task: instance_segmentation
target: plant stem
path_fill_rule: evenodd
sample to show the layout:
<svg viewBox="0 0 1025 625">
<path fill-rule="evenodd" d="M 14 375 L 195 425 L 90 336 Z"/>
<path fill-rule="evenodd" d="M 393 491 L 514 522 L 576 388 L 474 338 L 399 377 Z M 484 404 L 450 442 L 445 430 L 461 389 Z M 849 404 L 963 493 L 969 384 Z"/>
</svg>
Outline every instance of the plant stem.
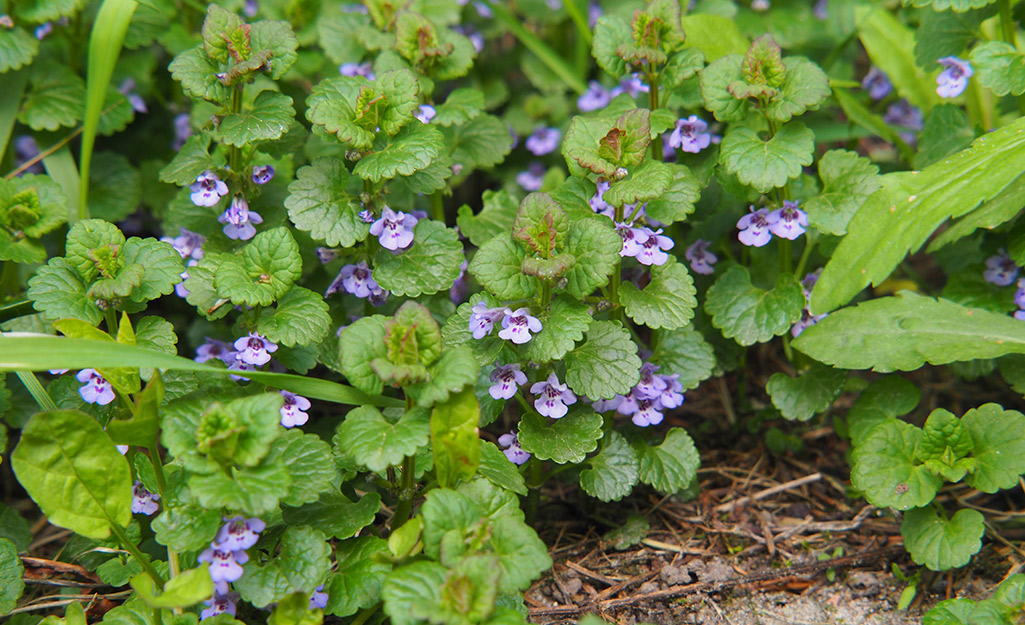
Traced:
<svg viewBox="0 0 1025 625">
<path fill-rule="evenodd" d="M 817 232 L 813 230 L 811 230 L 806 233 L 806 243 L 794 274 L 799 277 L 804 275 L 809 258 L 817 243 L 819 236 Z"/>
<path fill-rule="evenodd" d="M 431 195 L 431 219 L 444 223 L 445 223 L 445 216 L 443 198 L 441 191 L 437 191 Z"/>
<path fill-rule="evenodd" d="M 241 172 L 241 148 L 236 146 L 231 146 L 229 150 L 229 165 L 232 171 L 244 179 Z M 243 89 L 240 85 L 232 90 L 230 104 L 232 114 L 240 114 L 242 110 L 242 103 Z"/>
<path fill-rule="evenodd" d="M 112 305 L 109 304 L 103 311 L 107 329 L 107 333 L 114 339 L 116 340 L 118 335 L 118 328 L 117 315 Z"/>
<path fill-rule="evenodd" d="M 657 73 L 652 73 L 648 75 L 649 85 L 649 107 L 651 111 L 657 110 L 659 103 L 659 85 Z M 651 156 L 654 161 L 663 161 L 663 148 L 661 134 L 658 134 L 651 142 Z"/>
<path fill-rule="evenodd" d="M 393 531 L 402 525 L 409 519 L 415 494 L 415 455 L 405 456 L 402 463 L 402 471 L 399 495 L 400 499 L 396 507 L 395 513 L 392 519 L 391 528 Z"/>
<path fill-rule="evenodd" d="M 111 523 L 109 527 L 123 547 L 132 555 L 142 568 L 153 580 L 159 589 L 163 590 L 165 583 L 165 579 L 155 569 L 147 556 L 141 552 L 137 546 L 131 541 L 122 528 L 115 523 Z"/>
<path fill-rule="evenodd" d="M 1010 0 L 998 0 L 1003 40 L 1013 47 L 1016 47 L 1016 25 L 1013 18 L 1012 9 Z"/>
<path fill-rule="evenodd" d="M 536 519 L 539 506 L 540 492 L 540 488 L 542 483 L 541 466 L 541 462 L 536 457 L 531 456 L 528 469 L 529 473 L 528 483 L 529 489 L 526 502 L 525 517 L 526 523 L 533 524 Z"/>
</svg>

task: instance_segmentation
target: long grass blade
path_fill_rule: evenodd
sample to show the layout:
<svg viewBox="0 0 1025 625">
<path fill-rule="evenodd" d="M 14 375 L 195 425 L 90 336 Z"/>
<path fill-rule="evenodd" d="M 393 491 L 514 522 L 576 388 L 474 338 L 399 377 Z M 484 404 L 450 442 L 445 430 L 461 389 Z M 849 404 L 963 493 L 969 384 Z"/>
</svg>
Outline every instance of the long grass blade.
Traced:
<svg viewBox="0 0 1025 625">
<path fill-rule="evenodd" d="M 68 220 L 69 224 L 76 222 L 79 217 L 79 212 L 75 208 L 75 198 L 78 197 L 80 185 L 79 171 L 70 150 L 69 146 L 65 145 L 51 154 L 43 158 L 42 162 L 46 171 L 54 181 L 59 184 L 69 200 L 68 211 Z"/>
<path fill-rule="evenodd" d="M 137 5 L 137 0 L 104 0 L 95 20 L 90 38 L 87 69 L 87 86 L 86 105 L 81 146 L 78 218 L 84 219 L 89 217 L 87 200 L 91 159 L 100 116 L 115 65 L 119 56 L 130 21 Z"/>
<path fill-rule="evenodd" d="M 26 85 L 29 71 L 26 67 L 16 71 L 5 73 L 3 77 L 3 87 L 0 91 L 0 160 L 2 160 L 10 141 L 11 134 L 18 111 L 20 102 Z"/>
</svg>

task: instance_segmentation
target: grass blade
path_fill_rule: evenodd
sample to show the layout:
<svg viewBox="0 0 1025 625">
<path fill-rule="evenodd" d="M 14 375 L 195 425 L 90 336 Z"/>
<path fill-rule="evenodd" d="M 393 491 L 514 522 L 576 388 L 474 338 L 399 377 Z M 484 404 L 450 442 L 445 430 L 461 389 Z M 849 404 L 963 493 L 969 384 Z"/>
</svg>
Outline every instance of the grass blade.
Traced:
<svg viewBox="0 0 1025 625">
<path fill-rule="evenodd" d="M 0 90 L 0 160 L 1 162 L 10 142 L 11 134 L 18 111 L 21 98 L 27 83 L 28 69 L 24 68 L 17 71 L 4 73 L 4 88 Z"/>
<path fill-rule="evenodd" d="M 80 185 L 79 173 L 68 144 L 43 158 L 42 162 L 47 173 L 52 179 L 60 185 L 64 193 L 69 200 L 68 211 L 68 225 L 75 223 L 79 218 L 79 213 L 75 208 L 74 198 L 78 197 Z"/>
<path fill-rule="evenodd" d="M 87 200 L 91 159 L 100 116 L 115 65 L 119 56 L 128 26 L 137 4 L 137 0 L 104 0 L 94 23 L 89 44 L 87 72 L 87 86 L 86 105 L 81 146 L 78 218 L 84 219 L 89 217 Z"/>
</svg>

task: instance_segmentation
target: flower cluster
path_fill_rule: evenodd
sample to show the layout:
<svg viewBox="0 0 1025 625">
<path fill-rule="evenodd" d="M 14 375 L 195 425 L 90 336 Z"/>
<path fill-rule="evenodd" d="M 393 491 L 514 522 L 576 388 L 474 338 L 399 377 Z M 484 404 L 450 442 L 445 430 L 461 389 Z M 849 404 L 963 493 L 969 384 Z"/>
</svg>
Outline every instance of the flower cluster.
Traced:
<svg viewBox="0 0 1025 625">
<path fill-rule="evenodd" d="M 577 107 L 580 112 L 590 112 L 603 109 L 618 95 L 626 93 L 635 98 L 642 93 L 648 93 L 650 89 L 642 80 L 637 72 L 625 76 L 621 79 L 620 84 L 610 90 L 596 81 L 589 81 L 587 90 L 578 97 Z"/>
<path fill-rule="evenodd" d="M 1017 278 L 1019 271 L 1019 267 L 1004 249 L 999 249 L 997 254 L 986 259 L 985 264 L 986 268 L 983 273 L 984 279 L 989 282 L 997 286 L 1007 286 L 1013 283 Z"/>
<path fill-rule="evenodd" d="M 576 395 L 569 389 L 565 383 L 560 383 L 555 372 L 552 372 L 546 380 L 535 383 L 530 387 L 530 391 L 535 397 L 534 406 L 540 415 L 556 419 L 561 418 L 567 414 L 569 405 L 576 403 L 577 399 Z"/>
<path fill-rule="evenodd" d="M 808 224 L 807 215 L 801 210 L 796 207 L 798 203 L 785 200 L 782 208 L 771 211 L 764 208 L 756 210 L 751 205 L 749 213 L 745 215 L 737 222 L 738 238 L 745 246 L 761 247 L 765 245 L 771 240 L 773 235 L 793 241 L 806 231 Z"/>
<path fill-rule="evenodd" d="M 812 291 L 822 271 L 821 268 L 814 272 L 807 274 L 801 283 L 805 298 L 806 304 L 802 311 L 801 319 L 797 321 L 791 329 L 791 333 L 792 337 L 797 338 L 804 330 L 820 321 L 828 315 L 828 313 L 817 315 L 812 314 L 810 308 L 811 297 Z"/>
<path fill-rule="evenodd" d="M 632 422 L 639 427 L 645 427 L 662 423 L 664 410 L 679 407 L 684 402 L 683 387 L 679 380 L 679 374 L 664 375 L 655 373 L 660 369 L 657 365 L 647 362 L 642 365 L 639 382 L 633 387 L 627 395 L 618 395 L 610 400 L 600 400 L 591 403 L 596 411 L 603 412 L 614 409 L 621 414 L 631 417 Z"/>
<path fill-rule="evenodd" d="M 498 334 L 499 338 L 511 341 L 516 344 L 522 344 L 528 342 L 533 335 L 541 331 L 543 327 L 540 320 L 529 314 L 528 308 L 520 308 L 514 311 L 506 307 L 489 308 L 483 302 L 479 302 L 472 307 L 469 322 L 469 329 L 475 339 L 481 339 L 490 334 L 496 322 L 500 320 L 502 328 Z"/>
<path fill-rule="evenodd" d="M 227 365 L 229 370 L 243 372 L 265 365 L 271 361 L 271 354 L 278 350 L 278 346 L 257 333 L 251 331 L 247 336 L 238 338 L 232 345 L 213 339 L 207 338 L 205 343 L 197 347 L 195 361 L 201 363 L 214 359 L 219 359 Z M 234 374 L 230 377 L 236 380 L 247 380 L 244 376 Z"/>
<path fill-rule="evenodd" d="M 214 595 L 206 602 L 207 608 L 201 612 L 201 618 L 205 619 L 225 612 L 234 615 L 238 598 L 238 594 L 229 592 L 229 584 L 239 579 L 243 573 L 242 565 L 248 562 L 249 556 L 245 550 L 255 545 L 259 538 L 259 533 L 265 529 L 266 523 L 258 518 L 245 519 L 241 515 L 226 519 L 211 545 L 198 556 L 198 561 L 209 565 L 208 569 L 214 585 Z"/>
</svg>

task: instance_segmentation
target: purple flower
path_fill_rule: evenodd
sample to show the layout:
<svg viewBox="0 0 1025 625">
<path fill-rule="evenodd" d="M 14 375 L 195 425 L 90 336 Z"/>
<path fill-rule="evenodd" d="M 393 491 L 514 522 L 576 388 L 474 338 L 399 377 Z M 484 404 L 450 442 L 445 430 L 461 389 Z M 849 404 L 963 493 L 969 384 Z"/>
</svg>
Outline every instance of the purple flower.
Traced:
<svg viewBox="0 0 1025 625">
<path fill-rule="evenodd" d="M 945 68 L 937 77 L 936 81 L 938 86 L 936 90 L 937 94 L 945 98 L 952 98 L 961 94 L 967 87 L 969 78 L 974 74 L 969 62 L 953 56 L 938 58 L 937 62 Z"/>
<path fill-rule="evenodd" d="M 801 210 L 796 207 L 798 203 L 784 200 L 783 207 L 775 210 L 770 213 L 770 219 L 775 215 L 775 220 L 770 222 L 769 228 L 770 232 L 775 235 L 790 240 L 794 240 L 804 233 L 808 225 L 807 215 Z"/>
<path fill-rule="evenodd" d="M 240 195 L 235 195 L 230 205 L 218 218 L 218 222 L 224 224 L 223 231 L 225 235 L 232 239 L 241 240 L 247 240 L 255 237 L 256 230 L 253 224 L 259 224 L 263 222 L 262 217 L 257 213 L 249 210 L 247 201 Z"/>
<path fill-rule="evenodd" d="M 652 398 L 646 397 L 635 387 L 623 400 L 617 409 L 621 414 L 630 415 L 633 423 L 640 427 L 659 424 L 663 419 L 662 406 L 658 398 Z"/>
<path fill-rule="evenodd" d="M 407 248 L 414 240 L 414 228 L 418 220 L 415 216 L 406 214 L 400 211 L 396 213 L 385 205 L 381 217 L 370 226 L 370 234 L 379 237 L 381 245 L 385 248 L 393 251 Z"/>
<path fill-rule="evenodd" d="M 883 117 L 884 121 L 889 124 L 899 126 L 911 130 L 920 131 L 923 127 L 923 117 L 920 109 L 911 105 L 906 99 L 902 99 L 897 102 L 890 105 Z"/>
<path fill-rule="evenodd" d="M 82 369 L 76 376 L 76 380 L 85 384 L 79 390 L 80 395 L 85 402 L 101 405 L 106 405 L 112 402 L 115 398 L 115 393 L 110 383 L 94 369 Z"/>
<path fill-rule="evenodd" d="M 530 315 L 528 308 L 520 308 L 512 312 L 505 308 L 502 324 L 503 329 L 498 334 L 499 338 L 510 340 L 516 344 L 522 344 L 528 342 L 531 338 L 531 332 L 536 333 L 542 331 L 542 325 L 539 319 Z"/>
<path fill-rule="evenodd" d="M 772 238 L 770 227 L 779 217 L 765 208 L 755 211 L 751 205 L 751 211 L 740 219 L 736 227 L 742 231 L 738 233 L 738 239 L 745 245 L 759 247 L 766 245 Z"/>
<path fill-rule="evenodd" d="M 172 143 L 172 150 L 179 151 L 187 140 L 192 134 L 190 115 L 187 113 L 182 113 L 174 117 L 174 124 L 175 137 Z"/>
<path fill-rule="evenodd" d="M 711 242 L 702 239 L 698 239 L 690 246 L 685 250 L 685 257 L 694 272 L 705 275 L 709 275 L 713 273 L 714 269 L 713 265 L 718 261 L 717 256 L 707 250 Z"/>
<path fill-rule="evenodd" d="M 150 516 L 157 512 L 160 505 L 156 502 L 160 499 L 160 495 L 149 492 L 143 485 L 141 481 L 136 480 L 133 489 L 133 498 L 131 506 L 132 512 L 144 514 Z"/>
<path fill-rule="evenodd" d="M 509 461 L 517 465 L 523 465 L 532 455 L 521 448 L 518 442 L 518 438 L 514 430 L 510 432 L 502 435 L 498 439 L 499 445 L 506 448 L 503 451 Z"/>
<path fill-rule="evenodd" d="M 323 609 L 326 607 L 329 597 L 327 593 L 323 591 L 324 585 L 320 584 L 310 596 L 308 610 Z"/>
<path fill-rule="evenodd" d="M 239 579 L 243 573 L 242 565 L 249 561 L 248 554 L 244 551 L 227 551 L 218 549 L 214 544 L 203 551 L 197 559 L 199 562 L 208 563 L 211 579 L 216 584 L 220 582 L 230 583 Z"/>
<path fill-rule="evenodd" d="M 592 401 L 591 404 L 595 411 L 601 413 L 612 410 L 616 410 L 624 399 L 623 395 L 617 395 L 610 399 L 604 399 Z"/>
<path fill-rule="evenodd" d="M 632 97 L 635 98 L 642 93 L 649 93 L 650 87 L 642 81 L 638 73 L 634 73 L 620 78 L 620 84 L 610 92 L 613 98 L 622 93 L 626 93 Z"/>
<path fill-rule="evenodd" d="M 806 299 L 810 301 L 812 290 L 816 284 L 822 272 L 823 268 L 821 268 L 809 273 L 802 279 L 801 284 L 805 294 Z"/>
<path fill-rule="evenodd" d="M 390 292 L 383 289 L 379 289 L 372 292 L 368 300 L 370 304 L 376 307 L 380 307 L 386 303 Z"/>
<path fill-rule="evenodd" d="M 817 323 L 828 315 L 828 312 L 820 315 L 812 315 L 809 308 L 805 307 L 802 311 L 801 319 L 797 321 L 791 329 L 791 334 L 793 338 L 796 338 L 806 329 Z"/>
<path fill-rule="evenodd" d="M 558 128 L 552 127 L 539 127 L 526 139 L 525 146 L 529 151 L 537 156 L 542 156 L 551 153 L 557 149 L 561 140 L 562 134 Z"/>
<path fill-rule="evenodd" d="M 536 161 L 528 165 L 528 170 L 520 172 L 516 177 L 516 182 L 526 191 L 531 192 L 538 191 L 542 188 L 543 180 L 546 170 L 544 164 Z"/>
<path fill-rule="evenodd" d="M 42 24 L 35 29 L 34 35 L 37 40 L 42 41 L 46 37 L 53 32 L 54 27 L 52 23 L 48 21 Z"/>
<path fill-rule="evenodd" d="M 481 339 L 490 334 L 496 321 L 505 317 L 511 310 L 505 307 L 488 308 L 484 302 L 477 302 L 471 309 L 471 314 L 469 320 L 469 329 L 475 339 Z"/>
<path fill-rule="evenodd" d="M 639 241 L 641 249 L 635 256 L 639 263 L 647 266 L 654 265 L 662 265 L 666 263 L 669 257 L 664 250 L 670 250 L 674 245 L 672 239 L 661 234 L 662 230 L 661 228 L 654 231 L 646 227 L 641 230 Z"/>
<path fill-rule="evenodd" d="M 206 342 L 199 346 L 196 351 L 195 363 L 204 363 L 212 359 L 219 359 L 223 362 L 228 365 L 232 364 L 235 360 L 235 353 L 227 343 L 214 339 L 206 338 Z"/>
<path fill-rule="evenodd" d="M 206 238 L 202 235 L 190 231 L 184 228 L 180 228 L 180 235 L 176 237 L 163 237 L 159 240 L 169 243 L 180 254 L 183 259 L 190 259 L 201 260 L 204 256 L 202 245 L 206 242 Z"/>
<path fill-rule="evenodd" d="M 983 275 L 986 281 L 998 286 L 1008 286 L 1016 280 L 1020 268 L 1013 261 L 1004 249 L 1000 249 L 997 254 L 986 259 L 985 266 L 988 268 L 984 270 Z"/>
<path fill-rule="evenodd" d="M 1018 280 L 1017 286 L 1017 290 L 1014 296 L 1014 303 L 1020 308 L 1025 309 L 1025 278 L 1023 278 Z"/>
<path fill-rule="evenodd" d="M 669 142 L 674 148 L 678 148 L 685 152 L 697 153 L 710 145 L 712 137 L 707 131 L 708 124 L 694 114 L 687 118 L 678 120 L 674 129 L 669 138 Z"/>
<path fill-rule="evenodd" d="M 323 264 L 327 264 L 338 258 L 338 250 L 335 248 L 317 247 L 315 251 L 319 261 Z"/>
<path fill-rule="evenodd" d="M 771 8 L 771 4 L 770 0 L 751 0 L 751 6 L 752 10 L 759 12 L 765 12 Z"/>
<path fill-rule="evenodd" d="M 476 53 L 479 54 L 484 50 L 485 40 L 483 36 L 477 29 L 470 25 L 457 25 L 452 27 L 452 29 L 468 38 L 473 46 Z"/>
<path fill-rule="evenodd" d="M 490 395 L 496 400 L 505 399 L 509 399 L 515 395 L 519 387 L 527 383 L 527 377 L 520 369 L 520 365 L 516 363 L 512 364 L 497 366 L 490 374 L 490 380 L 494 383 L 489 389 Z"/>
<path fill-rule="evenodd" d="M 61 375 L 68 372 L 71 369 L 51 369 L 47 371 L 52 375 Z"/>
<path fill-rule="evenodd" d="M 596 192 L 589 200 L 589 205 L 594 212 L 608 217 L 614 220 L 615 212 L 614 207 L 605 202 L 603 198 L 604 193 L 610 189 L 610 183 L 606 180 L 600 177 L 597 182 Z"/>
<path fill-rule="evenodd" d="M 619 253 L 621 257 L 635 257 L 644 250 L 642 243 L 646 234 L 643 229 L 636 228 L 624 223 L 616 223 L 615 228 L 616 232 L 620 235 L 623 241 L 623 246 Z"/>
<path fill-rule="evenodd" d="M 886 74 L 877 67 L 873 65 L 863 79 L 861 84 L 863 88 L 868 91 L 870 97 L 874 100 L 881 100 L 892 91 L 892 86 Z"/>
<path fill-rule="evenodd" d="M 679 407 L 684 402 L 683 387 L 679 380 L 680 374 L 661 375 L 662 380 L 666 383 L 666 387 L 662 392 L 658 398 L 663 408 L 668 409 Z"/>
<path fill-rule="evenodd" d="M 279 347 L 274 343 L 269 341 L 259 334 L 251 331 L 248 336 L 237 339 L 234 343 L 234 347 L 238 354 L 237 359 L 247 364 L 257 366 L 261 366 L 267 363 L 271 360 L 270 354 L 276 351 Z"/>
<path fill-rule="evenodd" d="M 469 289 L 469 284 L 466 278 L 466 271 L 468 267 L 468 261 L 464 258 L 459 267 L 460 271 L 459 275 L 453 283 L 449 290 L 449 298 L 454 303 L 459 304 L 466 300 Z"/>
<path fill-rule="evenodd" d="M 251 177 L 254 183 L 260 185 L 266 184 L 272 180 L 275 174 L 275 170 L 273 166 L 269 165 L 253 165 Z"/>
<path fill-rule="evenodd" d="M 555 419 L 559 419 L 567 414 L 568 410 L 567 406 L 576 403 L 577 399 L 574 393 L 568 389 L 567 385 L 559 382 L 557 375 L 553 371 L 546 381 L 537 382 L 531 386 L 530 391 L 536 398 L 534 404 L 535 409 L 542 415 Z"/>
<path fill-rule="evenodd" d="M 379 286 L 373 278 L 372 273 L 365 261 L 360 261 L 357 265 L 349 264 L 342 267 L 334 281 L 330 285 L 325 293 L 326 298 L 343 289 L 347 292 L 361 298 L 368 298 L 374 291 L 379 290 Z"/>
<path fill-rule="evenodd" d="M 600 4 L 596 2 L 590 2 L 588 8 L 588 24 L 591 29 L 594 29 L 598 20 L 603 14 L 604 12 Z"/>
<path fill-rule="evenodd" d="M 247 549 L 255 545 L 261 532 L 266 528 L 266 523 L 257 517 L 247 519 L 240 515 L 229 518 L 225 518 L 224 523 L 219 530 L 214 542 L 211 548 L 226 552 L 235 552 Z"/>
<path fill-rule="evenodd" d="M 1025 310 L 1018 310 L 1013 313 L 1013 316 L 1015 319 L 1025 321 Z"/>
<path fill-rule="evenodd" d="M 236 616 L 237 605 L 240 595 L 234 592 L 223 594 L 216 594 L 210 599 L 203 603 L 209 607 L 201 611 L 201 621 L 223 613 L 227 613 L 233 616 Z"/>
<path fill-rule="evenodd" d="M 236 352 L 234 355 L 235 360 L 229 364 L 228 369 L 230 371 L 246 372 L 255 370 L 254 366 L 242 360 L 240 354 Z M 230 378 L 235 381 L 249 381 L 250 378 L 240 375 L 231 374 Z"/>
<path fill-rule="evenodd" d="M 419 105 L 419 112 L 415 116 L 421 123 L 428 124 L 437 114 L 436 109 L 430 105 Z"/>
<path fill-rule="evenodd" d="M 821 21 L 827 20 L 829 15 L 828 10 L 829 0 L 817 0 L 813 8 L 813 14 L 815 18 Z"/>
<path fill-rule="evenodd" d="M 193 203 L 199 206 L 210 207 L 218 203 L 222 196 L 226 195 L 228 191 L 227 185 L 219 179 L 217 175 L 211 170 L 208 170 L 198 176 L 196 180 L 190 187 L 191 193 L 190 198 Z"/>
<path fill-rule="evenodd" d="M 306 398 L 287 391 L 282 390 L 281 393 L 284 398 L 284 404 L 280 410 L 281 420 L 281 425 L 287 428 L 304 425 L 309 420 L 309 415 L 305 411 L 311 407 L 311 402 Z"/>
<path fill-rule="evenodd" d="M 145 114 L 148 110 L 144 100 L 136 91 L 137 85 L 134 79 L 129 77 L 122 82 L 118 89 L 121 94 L 125 96 L 130 105 L 135 112 Z"/>
<path fill-rule="evenodd" d="M 246 0 L 243 6 L 242 11 L 244 15 L 251 18 L 255 16 L 259 10 L 259 5 L 257 0 Z"/>
<path fill-rule="evenodd" d="M 39 156 L 39 149 L 36 140 L 30 135 L 19 135 L 14 142 L 15 156 L 16 154 L 15 163 L 19 168 L 25 163 Z M 24 171 L 28 173 L 41 174 L 44 170 L 41 161 L 36 161 Z"/>
<path fill-rule="evenodd" d="M 667 384 L 663 377 L 655 373 L 661 367 L 649 362 L 645 362 L 640 369 L 640 380 L 634 387 L 638 393 L 645 397 L 652 398 L 658 398 L 666 388 Z"/>
<path fill-rule="evenodd" d="M 356 215 L 365 223 L 372 224 L 376 219 L 372 211 L 368 209 L 363 209 Z"/>
<path fill-rule="evenodd" d="M 339 66 L 339 71 L 342 76 L 361 76 L 371 81 L 375 80 L 375 74 L 372 69 L 372 66 L 370 62 L 364 63 L 346 63 Z"/>
<path fill-rule="evenodd" d="M 587 89 L 584 93 L 580 95 L 577 101 L 577 106 L 580 112 L 589 112 L 605 108 L 610 102 L 612 97 L 611 92 L 597 81 L 590 81 Z"/>
</svg>

